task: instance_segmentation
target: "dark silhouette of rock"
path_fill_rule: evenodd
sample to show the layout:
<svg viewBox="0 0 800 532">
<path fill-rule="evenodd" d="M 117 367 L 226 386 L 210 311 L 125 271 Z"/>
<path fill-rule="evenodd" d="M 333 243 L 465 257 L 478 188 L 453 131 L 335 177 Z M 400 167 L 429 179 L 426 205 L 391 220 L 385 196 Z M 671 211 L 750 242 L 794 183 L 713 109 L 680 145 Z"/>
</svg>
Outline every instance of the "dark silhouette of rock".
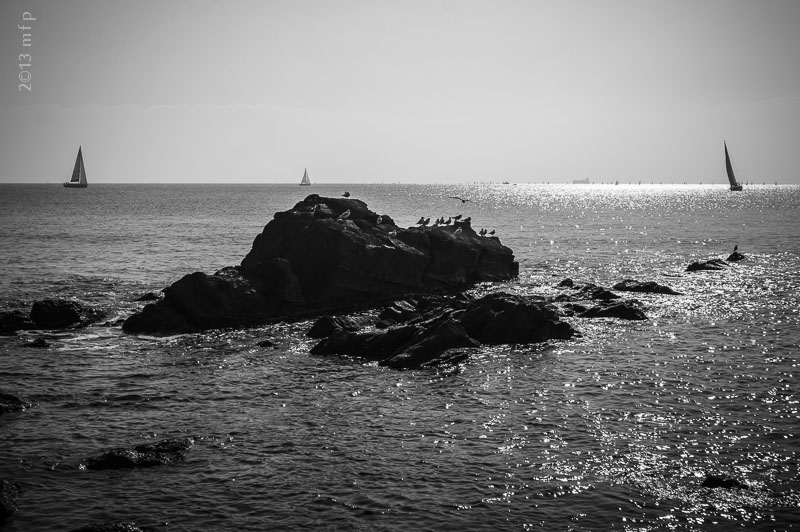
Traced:
<svg viewBox="0 0 800 532">
<path fill-rule="evenodd" d="M 239 267 L 226 268 L 213 275 L 198 273 L 187 275 L 166 289 L 162 300 L 147 305 L 123 324 L 123 331 L 134 333 L 172 334 L 217 328 L 255 325 L 274 320 L 295 318 L 372 307 L 410 295 L 461 290 L 479 282 L 508 280 L 518 275 L 518 266 L 512 251 L 495 238 L 480 238 L 466 222 L 459 225 L 457 235 L 454 226 L 398 228 L 389 216 L 380 217 L 359 200 L 311 195 L 288 211 L 277 213 L 256 238 L 252 248 Z"/>
<path fill-rule="evenodd" d="M 0 480 L 0 524 L 19 510 L 18 501 L 20 489 L 18 485 L 4 480 Z"/>
<path fill-rule="evenodd" d="M 729 265 L 721 259 L 715 258 L 707 261 L 703 261 L 701 262 L 697 261 L 690 264 L 687 267 L 686 271 L 694 271 L 709 270 L 713 271 L 722 270 L 726 268 Z"/>
<path fill-rule="evenodd" d="M 560 282 L 557 286 L 558 287 L 574 287 L 574 281 L 570 278 L 566 278 Z"/>
<path fill-rule="evenodd" d="M 639 307 L 639 302 L 632 300 L 605 302 L 589 309 L 578 316 L 582 318 L 590 318 L 607 317 L 631 320 L 644 320 L 649 319 Z"/>
<path fill-rule="evenodd" d="M 730 262 L 736 262 L 742 260 L 746 258 L 745 255 L 737 251 L 735 251 L 730 255 L 728 256 L 727 261 Z"/>
<path fill-rule="evenodd" d="M 38 328 L 47 329 L 60 329 L 70 327 L 76 327 L 85 326 L 100 320 L 102 317 L 102 313 L 90 308 L 84 306 L 76 302 L 62 299 L 50 299 L 34 302 L 31 309 L 30 318 Z"/>
<path fill-rule="evenodd" d="M 31 404 L 13 395 L 0 392 L 0 414 L 2 414 L 17 411 L 22 411 L 31 406 Z"/>
<path fill-rule="evenodd" d="M 133 300 L 141 302 L 145 301 L 156 301 L 159 299 L 159 295 L 153 292 L 148 292 Z"/>
<path fill-rule="evenodd" d="M 0 312 L 0 335 L 5 336 L 14 336 L 18 330 L 28 330 L 36 328 L 36 326 L 30 318 L 30 314 L 19 310 L 14 310 L 12 311 L 8 311 Z"/>
<path fill-rule="evenodd" d="M 509 344 L 542 342 L 551 339 L 570 339 L 575 332 L 568 323 L 560 321 L 557 310 L 542 299 L 530 296 L 526 297 L 502 292 L 497 292 L 486 296 L 471 303 L 459 318 L 461 323 L 469 335 L 483 344 Z"/>
<path fill-rule="evenodd" d="M 452 351 L 487 344 L 523 343 L 541 342 L 550 339 L 567 339 L 573 335 L 574 331 L 569 324 L 560 321 L 555 308 L 539 298 L 527 297 L 504 293 L 493 293 L 470 303 L 465 309 L 456 310 L 439 308 L 429 310 L 430 318 L 384 329 L 360 333 L 345 332 L 332 335 L 312 348 L 312 354 L 335 354 L 351 356 L 377 362 L 381 365 L 399 369 L 406 369 L 432 366 L 463 359 L 465 353 Z"/>
<path fill-rule="evenodd" d="M 708 488 L 741 489 L 749 489 L 749 486 L 735 479 L 726 477 L 709 474 L 708 473 L 701 485 Z"/>
<path fill-rule="evenodd" d="M 617 299 L 621 297 L 604 287 L 592 283 L 587 283 L 581 286 L 575 285 L 575 283 L 569 284 L 564 284 L 566 280 L 559 284 L 559 286 L 575 288 L 577 291 L 571 294 L 561 294 L 555 297 L 555 301 L 566 301 L 597 300 L 595 299 L 606 300 Z"/>
<path fill-rule="evenodd" d="M 620 291 L 627 291 L 649 293 L 655 293 L 675 295 L 680 295 L 680 293 L 667 286 L 659 284 L 653 281 L 642 282 L 630 279 L 626 279 L 614 285 L 613 288 Z"/>
<path fill-rule="evenodd" d="M 364 321 L 346 316 L 335 316 L 325 315 L 318 318 L 306 334 L 312 338 L 324 338 L 336 333 L 347 331 L 356 331 L 362 328 Z"/>
<path fill-rule="evenodd" d="M 276 344 L 272 341 L 268 339 L 266 339 L 257 343 L 258 348 L 259 347 L 276 347 Z"/>
<path fill-rule="evenodd" d="M 44 338 L 40 337 L 29 342 L 23 343 L 21 347 L 38 348 L 45 348 L 49 347 L 49 344 Z"/>
<path fill-rule="evenodd" d="M 100 456 L 89 459 L 86 464 L 86 469 L 97 470 L 157 466 L 176 462 L 182 460 L 188 450 L 194 443 L 191 438 L 174 438 L 136 446 L 132 449 L 122 448 L 112 449 Z"/>
<path fill-rule="evenodd" d="M 92 524 L 81 527 L 77 529 L 74 529 L 70 532 L 143 532 L 143 530 L 134 523 L 128 522 L 116 522 L 114 523 L 110 523 Z"/>
</svg>

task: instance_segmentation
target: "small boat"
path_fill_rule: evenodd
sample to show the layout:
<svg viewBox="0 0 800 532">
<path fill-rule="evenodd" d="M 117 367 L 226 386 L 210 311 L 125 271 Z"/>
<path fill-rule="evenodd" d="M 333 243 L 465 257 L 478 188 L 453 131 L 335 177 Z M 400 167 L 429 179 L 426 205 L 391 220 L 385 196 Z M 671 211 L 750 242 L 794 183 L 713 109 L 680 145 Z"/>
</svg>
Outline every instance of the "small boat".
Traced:
<svg viewBox="0 0 800 532">
<path fill-rule="evenodd" d="M 310 186 L 311 184 L 308 174 L 307 169 L 305 169 L 303 177 L 300 183 L 300 186 Z"/>
<path fill-rule="evenodd" d="M 85 188 L 88 186 L 84 164 L 83 160 L 81 146 L 79 149 L 72 175 L 70 181 L 63 183 L 63 186 L 69 188 Z"/>
<path fill-rule="evenodd" d="M 743 188 L 741 184 L 736 180 L 732 166 L 727 147 L 727 146 L 724 140 L 724 146 L 726 162 L 726 168 L 727 174 L 730 184 L 730 191 L 741 191 Z"/>
</svg>

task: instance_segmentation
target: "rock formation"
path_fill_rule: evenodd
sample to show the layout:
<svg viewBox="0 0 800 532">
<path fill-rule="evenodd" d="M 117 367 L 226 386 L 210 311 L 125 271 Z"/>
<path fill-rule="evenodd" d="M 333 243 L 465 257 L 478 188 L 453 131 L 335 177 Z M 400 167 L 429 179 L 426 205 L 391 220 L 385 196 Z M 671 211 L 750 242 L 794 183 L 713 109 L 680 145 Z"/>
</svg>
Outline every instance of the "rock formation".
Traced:
<svg viewBox="0 0 800 532">
<path fill-rule="evenodd" d="M 467 221 L 446 226 L 399 228 L 389 216 L 375 214 L 360 200 L 311 195 L 287 211 L 277 213 L 256 238 L 251 250 L 238 267 L 228 267 L 212 275 L 197 272 L 186 276 L 164 290 L 164 298 L 148 305 L 125 321 L 123 330 L 132 333 L 176 334 L 217 328 L 255 325 L 274 320 L 351 310 L 378 305 L 407 295 L 461 290 L 479 282 L 508 280 L 518 275 L 518 265 L 511 250 L 501 244 L 498 238 L 478 236 Z"/>
<path fill-rule="evenodd" d="M 654 281 L 650 281 L 642 282 L 630 279 L 626 279 L 614 285 L 613 288 L 620 291 L 628 291 L 648 293 L 656 293 L 674 295 L 680 295 L 680 293 L 667 286 L 658 284 Z"/>
<path fill-rule="evenodd" d="M 194 445 L 192 438 L 175 438 L 139 445 L 132 449 L 124 448 L 118 448 L 112 449 L 97 457 L 91 458 L 86 462 L 86 468 L 92 470 L 116 469 L 154 466 L 172 463 L 182 460 L 188 449 Z"/>
</svg>

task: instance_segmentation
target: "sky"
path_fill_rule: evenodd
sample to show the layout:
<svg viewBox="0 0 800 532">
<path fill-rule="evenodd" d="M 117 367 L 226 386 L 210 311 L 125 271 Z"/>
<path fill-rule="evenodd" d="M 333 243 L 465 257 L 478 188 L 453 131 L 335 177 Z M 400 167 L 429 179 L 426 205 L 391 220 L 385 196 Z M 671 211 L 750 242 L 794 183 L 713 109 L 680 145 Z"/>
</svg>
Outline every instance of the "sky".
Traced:
<svg viewBox="0 0 800 532">
<path fill-rule="evenodd" d="M 630 182 L 725 182 L 723 141 L 727 142 L 740 181 L 800 184 L 800 172 L 794 163 L 800 143 L 800 2 L 793 0 L 523 0 L 519 1 L 191 0 L 0 0 L 0 183 L 56 183 L 69 179 L 78 147 L 82 146 L 89 183 L 298 183 L 306 167 L 314 183 L 374 183 L 570 182 L 577 179 Z"/>
</svg>

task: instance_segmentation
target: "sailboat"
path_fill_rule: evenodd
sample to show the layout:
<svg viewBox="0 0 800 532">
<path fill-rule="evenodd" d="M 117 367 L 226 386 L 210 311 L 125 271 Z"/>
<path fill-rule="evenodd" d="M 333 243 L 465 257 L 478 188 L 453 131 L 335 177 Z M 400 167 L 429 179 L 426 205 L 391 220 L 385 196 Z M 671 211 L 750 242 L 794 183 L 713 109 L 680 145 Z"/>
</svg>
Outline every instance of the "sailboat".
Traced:
<svg viewBox="0 0 800 532">
<path fill-rule="evenodd" d="M 726 163 L 726 168 L 727 174 L 730 184 L 730 191 L 741 191 L 743 188 L 741 184 L 736 180 L 726 144 L 724 140 L 724 144 Z"/>
<path fill-rule="evenodd" d="M 310 186 L 311 184 L 308 174 L 307 169 L 305 169 L 303 177 L 300 183 L 300 186 Z"/>
<path fill-rule="evenodd" d="M 70 181 L 63 183 L 63 186 L 69 188 L 85 188 L 88 186 L 84 164 L 83 160 L 81 146 L 79 149 L 72 175 Z"/>
</svg>

